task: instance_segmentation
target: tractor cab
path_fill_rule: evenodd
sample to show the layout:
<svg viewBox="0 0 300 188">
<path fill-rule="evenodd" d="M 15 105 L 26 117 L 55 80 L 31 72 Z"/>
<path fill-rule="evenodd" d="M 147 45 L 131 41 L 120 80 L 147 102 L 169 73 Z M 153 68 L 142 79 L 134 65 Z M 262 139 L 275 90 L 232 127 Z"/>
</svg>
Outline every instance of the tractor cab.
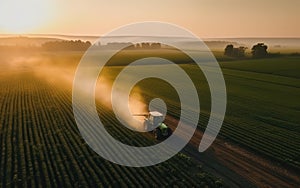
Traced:
<svg viewBox="0 0 300 188">
<path fill-rule="evenodd" d="M 151 131 L 158 127 L 163 121 L 164 119 L 164 117 L 162 113 L 155 111 L 151 111 L 145 118 L 144 127 L 146 131 Z"/>
<path fill-rule="evenodd" d="M 164 115 L 161 113 L 157 111 L 151 111 L 146 117 L 144 123 L 144 129 L 147 131 L 152 131 L 154 134 L 156 139 L 160 140 L 161 139 L 169 137 L 172 133 L 172 130 L 163 122 L 164 120 Z"/>
</svg>

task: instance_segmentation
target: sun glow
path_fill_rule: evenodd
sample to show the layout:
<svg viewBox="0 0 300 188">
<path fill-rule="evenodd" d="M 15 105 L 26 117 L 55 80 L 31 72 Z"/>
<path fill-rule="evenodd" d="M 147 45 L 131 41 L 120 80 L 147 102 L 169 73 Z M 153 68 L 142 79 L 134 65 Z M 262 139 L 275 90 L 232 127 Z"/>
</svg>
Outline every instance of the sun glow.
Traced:
<svg viewBox="0 0 300 188">
<path fill-rule="evenodd" d="M 0 32 L 17 33 L 29 32 L 42 26 L 48 21 L 49 21 L 51 10 L 50 2 L 46 0 L 47 1 L 35 0 L 0 0 Z"/>
</svg>

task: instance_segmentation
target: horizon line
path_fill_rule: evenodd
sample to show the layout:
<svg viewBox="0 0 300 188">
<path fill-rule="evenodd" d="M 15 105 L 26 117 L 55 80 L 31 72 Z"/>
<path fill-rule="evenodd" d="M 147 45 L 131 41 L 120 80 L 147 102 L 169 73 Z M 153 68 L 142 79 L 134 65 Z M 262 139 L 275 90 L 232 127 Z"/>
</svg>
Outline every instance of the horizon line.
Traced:
<svg viewBox="0 0 300 188">
<path fill-rule="evenodd" d="M 3 36 L 18 36 L 20 37 L 25 36 L 23 37 L 30 36 L 52 36 L 71 37 L 90 37 L 97 38 L 102 37 L 102 35 L 90 34 L 49 34 L 39 33 L 41 34 L 33 33 L 22 34 L 4 33 L 0 33 L 0 37 Z M 222 36 L 218 36 L 216 37 L 202 37 L 202 39 L 255 39 L 259 38 L 270 39 L 281 39 L 279 38 L 286 39 L 300 39 L 300 36 L 259 36 L 242 36 L 232 37 L 234 36 L 226 37 Z M 138 36 L 129 35 L 125 36 L 109 36 L 112 37 L 144 37 L 142 36 Z M 147 37 L 160 37 L 158 36 L 144 36 Z M 180 36 L 169 36 L 172 37 L 182 37 Z M 167 37 L 165 36 L 160 36 L 163 37 Z"/>
</svg>

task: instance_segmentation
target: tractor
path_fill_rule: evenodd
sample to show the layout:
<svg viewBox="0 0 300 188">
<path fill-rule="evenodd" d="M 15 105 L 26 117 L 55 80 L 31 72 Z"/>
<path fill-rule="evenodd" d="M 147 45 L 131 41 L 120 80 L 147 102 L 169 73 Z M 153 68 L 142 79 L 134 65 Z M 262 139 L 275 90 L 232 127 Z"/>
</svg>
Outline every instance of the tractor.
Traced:
<svg viewBox="0 0 300 188">
<path fill-rule="evenodd" d="M 152 111 L 147 114 L 142 114 L 142 116 L 145 116 L 144 123 L 144 129 L 147 131 L 151 131 L 154 135 L 157 140 L 161 140 L 166 138 L 170 136 L 172 134 L 172 130 L 163 122 L 164 118 L 163 114 L 157 111 Z"/>
</svg>

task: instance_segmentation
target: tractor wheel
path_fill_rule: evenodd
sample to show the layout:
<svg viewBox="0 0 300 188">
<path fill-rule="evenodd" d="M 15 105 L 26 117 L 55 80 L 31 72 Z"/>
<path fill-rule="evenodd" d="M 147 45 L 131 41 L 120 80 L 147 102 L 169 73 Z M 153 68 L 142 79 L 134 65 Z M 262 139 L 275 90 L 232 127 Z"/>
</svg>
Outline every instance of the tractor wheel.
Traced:
<svg viewBox="0 0 300 188">
<path fill-rule="evenodd" d="M 162 138 L 162 134 L 161 130 L 157 128 L 156 130 L 155 128 L 154 135 L 157 140 L 161 140 Z"/>
<path fill-rule="evenodd" d="M 168 127 L 168 131 L 167 129 L 168 133 L 167 137 L 171 136 L 172 134 L 172 129 Z"/>
</svg>

